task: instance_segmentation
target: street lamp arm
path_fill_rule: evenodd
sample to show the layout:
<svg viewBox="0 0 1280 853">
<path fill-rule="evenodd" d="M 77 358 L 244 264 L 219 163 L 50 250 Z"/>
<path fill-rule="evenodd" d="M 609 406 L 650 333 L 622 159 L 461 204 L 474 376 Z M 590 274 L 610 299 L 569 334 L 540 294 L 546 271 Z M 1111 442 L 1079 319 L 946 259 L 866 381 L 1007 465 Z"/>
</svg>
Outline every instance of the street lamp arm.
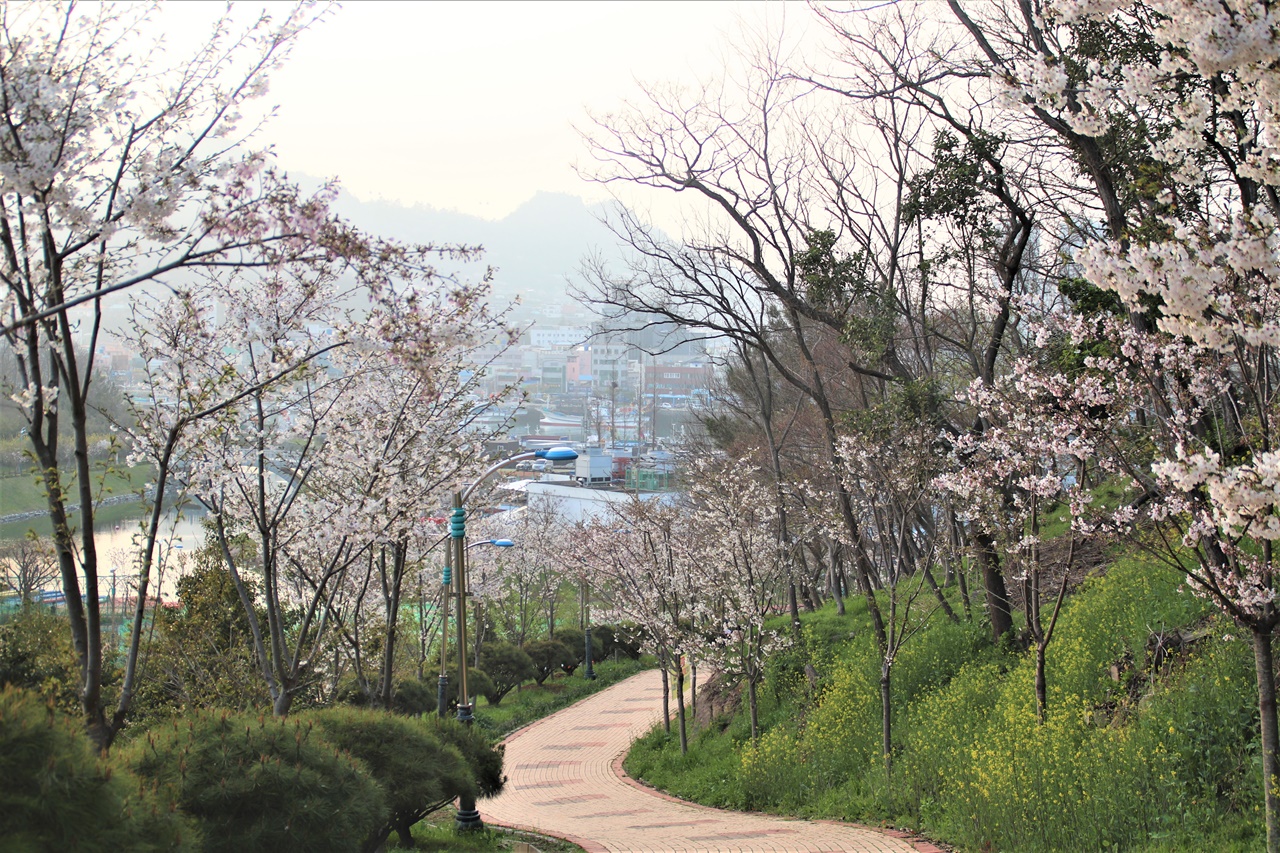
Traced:
<svg viewBox="0 0 1280 853">
<path fill-rule="evenodd" d="M 570 461 L 577 458 L 577 452 L 567 447 L 554 447 L 519 453 L 503 459 L 486 469 L 469 485 L 461 492 L 461 502 L 464 506 L 472 492 L 495 472 L 513 463 L 534 458 L 548 459 L 554 461 Z"/>
<path fill-rule="evenodd" d="M 461 502 L 464 506 L 466 501 L 476 488 L 495 472 L 515 462 L 537 458 L 537 451 L 527 451 L 504 459 L 492 465 L 483 472 L 469 485 L 461 493 Z"/>
</svg>

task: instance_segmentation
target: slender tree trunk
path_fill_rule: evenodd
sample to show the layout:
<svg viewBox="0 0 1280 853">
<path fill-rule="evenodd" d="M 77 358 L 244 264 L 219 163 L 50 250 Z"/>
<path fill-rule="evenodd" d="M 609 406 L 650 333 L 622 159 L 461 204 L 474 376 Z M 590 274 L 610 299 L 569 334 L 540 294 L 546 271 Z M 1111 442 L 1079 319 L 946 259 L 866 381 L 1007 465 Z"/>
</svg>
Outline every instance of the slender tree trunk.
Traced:
<svg viewBox="0 0 1280 853">
<path fill-rule="evenodd" d="M 1259 700 L 1266 828 L 1268 853 L 1280 853 L 1280 803 L 1277 796 L 1280 779 L 1280 729 L 1278 729 L 1274 664 L 1271 631 L 1254 629 L 1252 633 Z"/>
<path fill-rule="evenodd" d="M 661 672 L 663 695 L 663 711 L 664 729 L 668 735 L 671 731 L 670 690 L 669 676 L 665 654 L 661 660 Z"/>
<path fill-rule="evenodd" d="M 798 642 L 801 638 L 801 623 L 800 619 L 796 585 L 793 580 L 788 587 L 788 602 L 793 636 Z"/>
<path fill-rule="evenodd" d="M 379 696 L 379 703 L 382 708 L 390 710 L 392 701 L 394 670 L 394 658 L 398 635 L 398 622 L 402 582 L 407 554 L 407 543 L 400 541 L 392 545 L 392 562 L 390 575 L 387 574 L 385 545 L 380 555 L 380 568 L 384 585 L 384 598 L 387 608 L 383 663 Z"/>
<path fill-rule="evenodd" d="M 803 595 L 803 603 L 805 611 L 811 613 L 815 611 L 820 605 L 812 588 L 806 584 L 802 584 L 801 588 Z"/>
<path fill-rule="evenodd" d="M 756 679 L 748 677 L 748 695 L 749 711 L 751 731 L 751 737 L 753 741 L 759 738 L 758 701 Z"/>
<path fill-rule="evenodd" d="M 675 659 L 676 665 L 676 682 L 677 712 L 680 746 L 682 755 L 686 755 L 688 750 L 688 743 L 686 723 L 684 688 L 685 683 L 684 668 L 684 655 L 677 655 Z"/>
<path fill-rule="evenodd" d="M 696 723 L 697 711 L 697 662 L 690 658 L 691 692 L 691 712 Z"/>
<path fill-rule="evenodd" d="M 892 768 L 892 754 L 891 749 L 892 743 L 891 670 L 892 664 L 882 662 L 882 670 L 880 682 L 880 688 L 882 708 L 882 753 L 884 767 L 887 779 L 891 776 Z"/>
<path fill-rule="evenodd" d="M 835 600 L 837 615 L 842 616 L 846 614 L 842 584 L 842 580 L 839 568 L 839 551 L 837 543 L 833 539 L 828 539 L 827 548 L 829 580 L 831 592 Z"/>
<path fill-rule="evenodd" d="M 1036 647 L 1036 658 L 1035 689 L 1037 705 L 1037 714 L 1039 722 L 1043 724 L 1046 718 L 1047 710 L 1047 689 L 1046 666 L 1046 655 L 1047 643 L 1040 641 Z"/>
<path fill-rule="evenodd" d="M 959 618 L 950 605 L 935 579 L 929 566 L 925 565 L 922 570 L 925 579 L 948 619 L 954 623 L 959 623 Z"/>
</svg>

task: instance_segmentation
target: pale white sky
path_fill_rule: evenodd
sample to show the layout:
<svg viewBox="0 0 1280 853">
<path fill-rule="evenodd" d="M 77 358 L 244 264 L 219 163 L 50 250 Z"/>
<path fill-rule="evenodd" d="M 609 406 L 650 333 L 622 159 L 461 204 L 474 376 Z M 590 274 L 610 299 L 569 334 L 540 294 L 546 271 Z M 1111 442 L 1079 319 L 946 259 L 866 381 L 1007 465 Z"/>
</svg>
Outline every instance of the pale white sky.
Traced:
<svg viewBox="0 0 1280 853">
<path fill-rule="evenodd" d="M 586 150 L 572 127 L 586 125 L 586 108 L 606 113 L 637 93 L 635 82 L 694 81 L 715 74 L 734 58 L 733 43 L 742 41 L 742 28 L 785 22 L 789 30 L 811 17 L 802 3 L 725 0 L 718 2 L 648 2 L 350 2 L 301 38 L 285 68 L 275 74 L 267 100 L 279 107 L 265 134 L 286 170 L 339 179 L 350 192 L 365 200 L 383 199 L 455 210 L 500 219 L 539 190 L 567 192 L 593 200 L 602 197 L 598 188 L 579 180 L 571 165 L 586 161 Z M 183 4 L 168 5 L 158 21 L 171 33 L 199 34 L 199 17 L 217 14 L 222 4 Z M 242 0 L 239 6 L 259 9 L 263 4 Z"/>
</svg>

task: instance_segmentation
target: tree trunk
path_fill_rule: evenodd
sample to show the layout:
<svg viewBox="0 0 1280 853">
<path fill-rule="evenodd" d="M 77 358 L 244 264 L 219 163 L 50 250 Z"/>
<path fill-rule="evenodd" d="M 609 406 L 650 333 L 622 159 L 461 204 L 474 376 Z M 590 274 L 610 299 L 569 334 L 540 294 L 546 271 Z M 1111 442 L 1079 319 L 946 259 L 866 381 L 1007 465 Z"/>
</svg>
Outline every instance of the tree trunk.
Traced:
<svg viewBox="0 0 1280 853">
<path fill-rule="evenodd" d="M 1280 853 L 1280 825 L 1278 813 L 1277 789 L 1280 785 L 1280 761 L 1277 756 L 1280 751 L 1280 734 L 1278 730 L 1274 663 L 1272 651 L 1272 634 L 1270 630 L 1256 630 L 1252 632 L 1255 660 L 1256 678 L 1259 694 L 1264 795 L 1268 853 Z"/>
<path fill-rule="evenodd" d="M 923 568 L 923 574 L 925 579 L 948 619 L 954 623 L 959 623 L 959 618 L 950 605 L 935 579 L 929 566 L 925 565 Z"/>
<path fill-rule="evenodd" d="M 1037 714 L 1039 722 L 1043 724 L 1046 718 L 1047 708 L 1046 656 L 1047 642 L 1039 641 L 1036 647 L 1036 660 L 1035 689 L 1037 705 Z"/>
<path fill-rule="evenodd" d="M 892 729 L 891 706 L 891 664 L 882 663 L 882 672 L 880 682 L 880 687 L 882 707 L 882 757 L 887 780 L 891 775 L 892 768 L 891 737 Z"/>
<path fill-rule="evenodd" d="M 838 546 L 834 540 L 828 538 L 827 547 L 829 581 L 831 593 L 835 600 L 837 615 L 844 616 L 846 612 L 839 563 L 839 553 Z"/>
<path fill-rule="evenodd" d="M 748 677 L 748 695 L 751 735 L 752 740 L 755 741 L 759 736 L 758 706 L 757 687 L 754 679 Z"/>
<path fill-rule="evenodd" d="M 691 711 L 696 723 L 697 711 L 697 667 L 696 662 L 691 659 L 690 662 L 691 688 Z"/>
<path fill-rule="evenodd" d="M 988 615 L 991 623 L 993 642 L 999 642 L 1000 638 L 1012 630 L 1013 624 L 1007 589 L 995 549 L 995 544 L 990 535 L 984 532 L 974 534 L 975 554 L 981 569 L 986 593 Z"/>
<path fill-rule="evenodd" d="M 664 655 L 662 662 L 661 671 L 663 698 L 663 709 L 664 729 L 668 735 L 671 731 L 670 692 L 669 676 Z"/>
<path fill-rule="evenodd" d="M 801 638 L 801 623 L 799 615 L 799 609 L 796 584 L 793 580 L 789 585 L 788 590 L 788 602 L 793 636 L 798 642 Z"/>
<path fill-rule="evenodd" d="M 684 687 L 685 680 L 684 671 L 684 655 L 676 655 L 676 681 L 677 711 L 680 747 L 682 755 L 687 755 L 688 745 L 685 708 Z"/>
<path fill-rule="evenodd" d="M 399 841 L 399 847 L 407 849 L 416 849 L 416 843 L 411 834 L 411 824 L 400 820 L 395 826 Z"/>
</svg>

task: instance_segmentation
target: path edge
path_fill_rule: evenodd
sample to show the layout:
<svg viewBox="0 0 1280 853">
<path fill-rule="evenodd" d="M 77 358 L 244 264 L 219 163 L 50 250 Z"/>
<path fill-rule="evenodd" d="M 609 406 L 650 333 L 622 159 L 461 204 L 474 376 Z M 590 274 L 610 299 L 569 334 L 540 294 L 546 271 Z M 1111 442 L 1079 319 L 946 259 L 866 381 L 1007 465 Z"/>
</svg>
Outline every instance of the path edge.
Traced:
<svg viewBox="0 0 1280 853">
<path fill-rule="evenodd" d="M 778 819 L 849 827 L 853 827 L 904 841 L 912 846 L 920 853 L 949 853 L 945 849 L 917 834 L 901 830 L 870 826 L 859 823 L 826 819 L 810 819 L 789 815 L 760 812 L 743 812 L 732 809 L 723 809 L 680 798 L 630 777 L 625 771 L 623 765 L 630 750 L 630 745 L 611 761 L 612 770 L 619 779 L 634 788 L 650 796 L 697 809 L 719 812 L 766 816 Z"/>
<path fill-rule="evenodd" d="M 566 834 L 550 833 L 541 828 L 495 821 L 486 821 L 488 824 L 538 835 L 553 837 L 575 844 L 588 853 L 609 853 L 609 849 L 592 840 Z M 638 672 L 609 687 L 585 697 L 546 716 L 528 723 L 504 736 L 498 743 L 504 745 L 552 719 L 559 714 L 608 690 L 653 671 L 649 669 Z M 477 804 L 483 815 L 484 800 L 480 800 Z M 624 758 L 629 748 L 622 753 Z"/>
</svg>

